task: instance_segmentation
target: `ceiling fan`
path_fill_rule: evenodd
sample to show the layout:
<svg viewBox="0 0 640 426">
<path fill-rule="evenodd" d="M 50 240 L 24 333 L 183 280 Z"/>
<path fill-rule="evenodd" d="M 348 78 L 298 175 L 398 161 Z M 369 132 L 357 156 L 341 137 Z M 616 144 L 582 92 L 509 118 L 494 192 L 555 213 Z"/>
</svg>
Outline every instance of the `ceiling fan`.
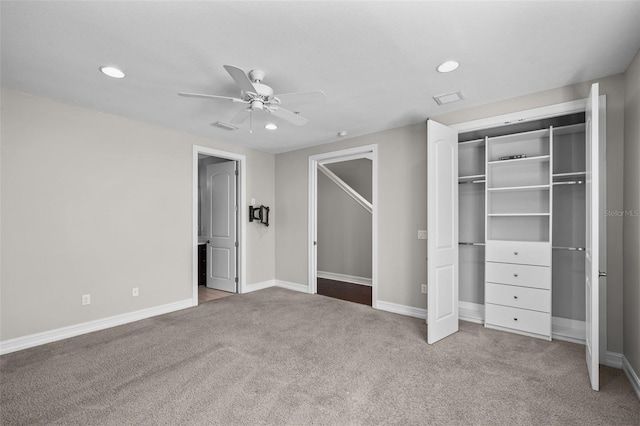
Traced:
<svg viewBox="0 0 640 426">
<path fill-rule="evenodd" d="M 224 65 L 225 70 L 229 73 L 241 90 L 240 98 L 224 96 L 181 92 L 177 95 L 188 97 L 225 100 L 247 105 L 232 119 L 230 123 L 238 124 L 242 123 L 256 111 L 265 111 L 279 118 L 296 125 L 301 126 L 308 123 L 308 119 L 294 112 L 281 107 L 281 103 L 290 104 L 295 104 L 311 102 L 322 102 L 327 98 L 322 91 L 316 91 L 289 93 L 274 96 L 273 88 L 261 83 L 265 76 L 265 72 L 261 70 L 251 70 L 248 74 L 241 68 L 229 65 Z M 225 123 L 218 122 L 231 128 L 236 128 Z"/>
</svg>

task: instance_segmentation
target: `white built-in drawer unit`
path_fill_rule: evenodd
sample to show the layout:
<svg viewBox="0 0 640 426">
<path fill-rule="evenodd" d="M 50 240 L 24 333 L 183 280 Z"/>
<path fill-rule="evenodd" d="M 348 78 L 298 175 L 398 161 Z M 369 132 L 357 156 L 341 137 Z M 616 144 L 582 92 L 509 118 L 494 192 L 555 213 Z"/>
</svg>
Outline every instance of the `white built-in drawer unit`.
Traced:
<svg viewBox="0 0 640 426">
<path fill-rule="evenodd" d="M 540 312 L 536 311 L 486 303 L 485 308 L 485 325 L 488 327 L 500 328 L 504 327 L 509 329 L 534 334 L 549 340 L 551 339 L 551 317 L 549 313 Z"/>
<path fill-rule="evenodd" d="M 487 240 L 486 245 L 486 262 L 492 262 L 511 263 L 532 265 L 551 266 L 551 244 L 547 242 L 513 241 Z"/>
<path fill-rule="evenodd" d="M 510 285 L 491 283 L 486 283 L 485 294 L 485 302 L 488 303 L 526 309 L 549 313 L 551 312 L 551 295 L 550 290 L 539 289 Z"/>
<path fill-rule="evenodd" d="M 507 263 L 487 262 L 485 266 L 486 282 L 509 284 L 544 289 L 551 289 L 551 269 L 546 266 L 537 266 Z"/>
</svg>

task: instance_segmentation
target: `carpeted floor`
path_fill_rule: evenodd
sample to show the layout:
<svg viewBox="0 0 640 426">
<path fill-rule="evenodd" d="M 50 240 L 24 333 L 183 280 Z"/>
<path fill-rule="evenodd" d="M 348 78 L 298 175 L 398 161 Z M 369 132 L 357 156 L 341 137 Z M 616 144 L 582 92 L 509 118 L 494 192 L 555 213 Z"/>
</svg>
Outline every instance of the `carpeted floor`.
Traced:
<svg viewBox="0 0 640 426">
<path fill-rule="evenodd" d="M 461 322 L 460 332 L 432 346 L 427 345 L 425 321 L 379 311 L 366 306 L 325 297 L 274 288 L 209 302 L 193 308 L 18 352 L 0 357 L 0 424 L 74 424 L 78 425 L 207 424 L 479 424 L 640 425 L 640 403 L 622 371 L 601 366 L 601 392 L 590 391 L 584 359 L 584 346 L 557 341 L 549 342 L 486 329 L 476 324 Z"/>
</svg>

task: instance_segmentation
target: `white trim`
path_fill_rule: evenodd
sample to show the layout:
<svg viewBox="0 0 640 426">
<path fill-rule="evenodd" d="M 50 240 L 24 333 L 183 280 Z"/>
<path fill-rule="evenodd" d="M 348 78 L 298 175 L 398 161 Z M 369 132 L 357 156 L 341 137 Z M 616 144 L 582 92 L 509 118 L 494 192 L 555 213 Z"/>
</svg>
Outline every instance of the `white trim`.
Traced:
<svg viewBox="0 0 640 426">
<path fill-rule="evenodd" d="M 251 284 L 245 285 L 243 293 L 244 294 L 264 289 L 276 286 L 276 280 L 272 279 L 273 280 L 269 280 Z"/>
<path fill-rule="evenodd" d="M 552 317 L 552 338 L 558 340 L 566 341 L 584 345 L 586 336 L 586 325 L 585 321 L 576 320 L 558 317 Z"/>
<path fill-rule="evenodd" d="M 310 293 L 307 285 L 300 284 L 286 281 L 278 280 L 276 278 L 275 282 L 275 286 L 278 287 L 290 290 L 295 291 L 306 293 Z"/>
<path fill-rule="evenodd" d="M 565 115 L 585 111 L 587 100 L 585 99 L 576 100 L 532 109 L 475 120 L 449 125 L 460 133 L 498 127 L 511 124 L 548 118 L 560 115 Z"/>
<path fill-rule="evenodd" d="M 317 166 L 320 171 L 328 178 L 333 182 L 343 191 L 361 206 L 369 213 L 372 213 L 372 204 L 367 201 L 366 199 L 329 169 L 324 165 L 318 162 Z"/>
<path fill-rule="evenodd" d="M 376 309 L 397 314 L 413 317 L 426 320 L 427 316 L 427 310 L 422 308 L 417 308 L 413 307 L 379 300 Z"/>
<path fill-rule="evenodd" d="M 192 189 L 193 193 L 192 216 L 192 236 L 193 240 L 192 255 L 192 297 L 194 306 L 198 304 L 198 234 L 198 154 L 203 154 L 231 160 L 237 161 L 239 173 L 240 189 L 238 204 L 237 230 L 240 249 L 238 255 L 238 281 L 237 292 L 240 294 L 245 293 L 246 279 L 246 254 L 247 250 L 246 237 L 246 229 L 247 215 L 246 202 L 247 164 L 245 155 L 238 154 L 197 145 L 193 145 L 193 163 L 192 170 L 193 176 Z"/>
<path fill-rule="evenodd" d="M 607 351 L 606 351 L 604 356 L 601 360 L 601 364 L 614 368 L 621 369 L 623 368 L 623 354 Z"/>
<path fill-rule="evenodd" d="M 368 286 L 372 286 L 372 279 L 370 278 L 353 276 L 349 275 L 330 272 L 324 271 L 317 271 L 317 277 L 332 280 L 345 282 L 362 285 Z"/>
<path fill-rule="evenodd" d="M 246 285 L 244 289 L 244 294 L 248 293 L 261 290 L 268 288 L 274 287 L 278 287 L 305 293 L 309 293 L 308 286 L 301 284 L 280 280 L 273 279 L 269 280 L 260 282 Z"/>
<path fill-rule="evenodd" d="M 459 299 L 458 303 L 459 319 L 466 321 L 480 324 L 484 324 L 484 305 L 470 302 L 460 301 Z"/>
<path fill-rule="evenodd" d="M 377 211 L 378 193 L 378 144 L 373 144 L 319 154 L 309 156 L 308 219 L 308 286 L 304 286 L 311 295 L 317 293 L 317 248 L 314 243 L 317 239 L 317 180 L 318 164 L 326 164 L 334 162 L 365 158 L 372 160 L 372 278 L 372 307 L 377 309 L 377 293 L 378 255 L 378 215 Z"/>
<path fill-rule="evenodd" d="M 0 342 L 0 355 L 6 354 L 49 343 L 73 337 L 97 331 L 121 325 L 164 314 L 188 308 L 195 306 L 191 298 L 184 300 L 122 314 L 56 329 L 24 336 Z"/>
<path fill-rule="evenodd" d="M 639 400 L 640 398 L 640 379 L 637 373 L 635 372 L 625 356 L 622 356 L 622 368 L 630 382 L 635 392 Z"/>
</svg>

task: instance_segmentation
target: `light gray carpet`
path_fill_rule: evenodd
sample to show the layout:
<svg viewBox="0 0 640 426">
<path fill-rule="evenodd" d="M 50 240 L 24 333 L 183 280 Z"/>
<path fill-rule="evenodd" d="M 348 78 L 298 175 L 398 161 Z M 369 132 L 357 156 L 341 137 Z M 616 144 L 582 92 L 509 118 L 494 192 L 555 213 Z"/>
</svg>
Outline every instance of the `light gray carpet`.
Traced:
<svg viewBox="0 0 640 426">
<path fill-rule="evenodd" d="M 499 424 L 640 425 L 640 403 L 621 370 L 601 367 L 602 392 L 591 392 L 587 378 L 583 346 L 558 341 L 548 342 L 490 330 L 476 324 L 462 322 L 458 333 L 432 346 L 425 344 L 426 327 L 424 321 L 380 311 L 362 305 L 274 288 L 212 301 L 193 308 L 11 354 L 0 357 L 1 424 L 70 424 L 93 425 L 156 424 Z"/>
</svg>

